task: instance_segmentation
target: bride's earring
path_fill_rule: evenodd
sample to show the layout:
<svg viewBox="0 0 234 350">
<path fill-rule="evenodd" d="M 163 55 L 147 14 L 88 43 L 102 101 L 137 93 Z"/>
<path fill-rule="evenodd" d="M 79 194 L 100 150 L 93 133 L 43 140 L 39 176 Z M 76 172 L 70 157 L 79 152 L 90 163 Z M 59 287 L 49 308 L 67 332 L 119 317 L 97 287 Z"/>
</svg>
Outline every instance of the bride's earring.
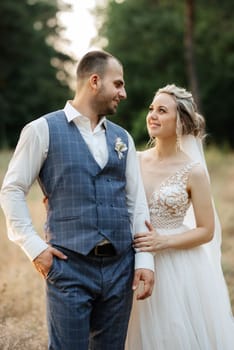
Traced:
<svg viewBox="0 0 234 350">
<path fill-rule="evenodd" d="M 179 113 L 177 112 L 176 129 L 176 151 L 180 151 L 181 149 L 181 143 L 182 129 L 182 125 L 180 119 Z"/>
<path fill-rule="evenodd" d="M 149 141 L 147 143 L 147 147 L 150 148 L 156 146 L 156 138 L 154 137 L 150 137 Z"/>
<path fill-rule="evenodd" d="M 181 149 L 181 136 L 177 134 L 176 139 L 176 151 L 180 151 Z"/>
</svg>

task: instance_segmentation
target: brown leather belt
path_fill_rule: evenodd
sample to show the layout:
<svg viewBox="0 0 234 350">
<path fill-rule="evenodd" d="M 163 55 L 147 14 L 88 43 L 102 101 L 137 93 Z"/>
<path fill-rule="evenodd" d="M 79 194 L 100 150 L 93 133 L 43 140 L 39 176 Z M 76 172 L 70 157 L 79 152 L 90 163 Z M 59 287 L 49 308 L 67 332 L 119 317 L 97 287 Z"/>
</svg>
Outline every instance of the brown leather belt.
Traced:
<svg viewBox="0 0 234 350">
<path fill-rule="evenodd" d="M 105 243 L 107 244 L 99 245 L 95 246 L 90 252 L 89 255 L 93 256 L 104 257 L 109 257 L 117 255 L 115 249 L 111 243 Z"/>
</svg>

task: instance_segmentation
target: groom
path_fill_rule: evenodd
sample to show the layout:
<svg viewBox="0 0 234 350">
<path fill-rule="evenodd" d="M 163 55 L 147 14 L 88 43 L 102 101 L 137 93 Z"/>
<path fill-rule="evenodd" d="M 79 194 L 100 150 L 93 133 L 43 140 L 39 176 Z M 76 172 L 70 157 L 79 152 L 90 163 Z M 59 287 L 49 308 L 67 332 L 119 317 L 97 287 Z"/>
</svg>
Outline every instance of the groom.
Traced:
<svg viewBox="0 0 234 350">
<path fill-rule="evenodd" d="M 132 300 L 132 291 L 137 289 L 140 281 L 144 283 L 144 288 L 138 295 L 138 299 L 143 299 L 151 295 L 153 284 L 153 257 L 148 253 L 135 253 L 132 248 L 132 234 L 147 231 L 144 222 L 149 219 L 147 205 L 137 163 L 135 148 L 131 137 L 124 129 L 106 119 L 105 115 L 114 114 L 120 101 L 126 98 L 122 65 L 115 57 L 104 51 L 91 51 L 82 58 L 77 69 L 77 86 L 74 99 L 66 103 L 64 109 L 46 115 L 30 123 L 24 128 L 3 183 L 1 194 L 1 203 L 7 219 L 8 232 L 11 239 L 19 244 L 46 280 L 47 310 L 50 350 L 110 350 L 122 350 L 124 346 Z M 48 200 L 47 206 L 46 241 L 42 240 L 32 226 L 26 204 L 25 197 L 36 178 Z"/>
</svg>

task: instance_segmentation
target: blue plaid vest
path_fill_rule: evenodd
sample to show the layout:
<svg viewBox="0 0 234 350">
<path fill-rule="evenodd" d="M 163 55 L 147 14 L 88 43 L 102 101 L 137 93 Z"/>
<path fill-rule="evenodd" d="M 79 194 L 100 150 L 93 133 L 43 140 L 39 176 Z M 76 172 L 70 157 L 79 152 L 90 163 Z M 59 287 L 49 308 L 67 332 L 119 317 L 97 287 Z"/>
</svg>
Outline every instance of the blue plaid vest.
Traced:
<svg viewBox="0 0 234 350">
<path fill-rule="evenodd" d="M 48 154 L 39 175 L 39 182 L 44 193 L 48 198 L 48 208 L 46 228 L 46 240 L 53 245 L 56 245 L 87 255 L 93 247 L 104 239 L 108 239 L 114 246 L 119 255 L 131 246 L 132 240 L 129 215 L 127 210 L 125 189 L 126 185 L 125 175 L 127 151 L 123 153 L 123 158 L 119 158 L 118 153 L 115 149 L 115 144 L 118 137 L 128 146 L 128 137 L 125 129 L 107 120 L 106 129 L 106 136 L 108 151 L 108 162 L 102 170 L 96 162 L 78 129 L 73 122 L 68 123 L 64 112 L 62 110 L 45 115 L 49 129 L 49 147 Z"/>
</svg>

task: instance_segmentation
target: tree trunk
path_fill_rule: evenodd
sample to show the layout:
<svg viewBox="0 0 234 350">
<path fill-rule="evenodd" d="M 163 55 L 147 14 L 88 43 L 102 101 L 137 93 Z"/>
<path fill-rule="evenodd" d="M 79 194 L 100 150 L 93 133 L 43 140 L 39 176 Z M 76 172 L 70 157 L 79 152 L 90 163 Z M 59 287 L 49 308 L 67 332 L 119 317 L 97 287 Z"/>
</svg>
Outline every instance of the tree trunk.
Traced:
<svg viewBox="0 0 234 350">
<path fill-rule="evenodd" d="M 190 89 L 193 95 L 195 102 L 199 111 L 201 108 L 200 101 L 198 84 L 198 80 L 196 72 L 196 68 L 194 48 L 194 34 L 195 12 L 195 0 L 185 0 L 185 33 L 184 37 L 185 53 L 185 57 L 186 67 Z"/>
</svg>

